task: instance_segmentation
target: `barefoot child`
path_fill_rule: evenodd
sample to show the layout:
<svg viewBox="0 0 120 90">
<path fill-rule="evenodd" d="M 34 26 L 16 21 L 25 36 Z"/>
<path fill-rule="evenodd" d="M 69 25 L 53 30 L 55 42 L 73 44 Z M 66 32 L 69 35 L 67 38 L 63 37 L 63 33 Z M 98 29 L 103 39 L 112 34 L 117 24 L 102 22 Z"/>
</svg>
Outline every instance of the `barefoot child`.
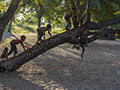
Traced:
<svg viewBox="0 0 120 90">
<path fill-rule="evenodd" d="M 48 33 L 52 38 L 51 32 L 50 34 L 51 29 L 51 25 L 49 24 L 48 23 L 47 27 L 38 27 L 37 29 L 38 35 L 38 39 L 36 43 L 36 44 L 41 40 L 43 39 L 41 39 L 44 34 L 44 40 L 45 38 L 45 32 L 48 31 Z"/>
<path fill-rule="evenodd" d="M 78 35 L 77 34 L 78 38 L 79 42 L 78 40 L 78 46 L 74 45 L 73 48 L 74 50 L 74 48 L 79 49 L 81 46 L 82 48 L 82 52 L 81 57 L 83 60 L 83 56 L 85 49 L 85 47 L 87 43 L 87 30 L 86 29 L 82 31 L 83 32 Z"/>
<path fill-rule="evenodd" d="M 26 38 L 23 34 L 20 38 L 22 39 L 15 39 L 10 42 L 11 48 L 11 49 L 8 54 L 7 56 L 9 56 L 14 50 L 14 56 L 18 55 L 17 54 L 17 51 L 16 44 L 21 44 L 21 46 L 22 44 L 24 51 L 26 46 L 24 46 L 23 42 L 24 42 Z"/>
</svg>

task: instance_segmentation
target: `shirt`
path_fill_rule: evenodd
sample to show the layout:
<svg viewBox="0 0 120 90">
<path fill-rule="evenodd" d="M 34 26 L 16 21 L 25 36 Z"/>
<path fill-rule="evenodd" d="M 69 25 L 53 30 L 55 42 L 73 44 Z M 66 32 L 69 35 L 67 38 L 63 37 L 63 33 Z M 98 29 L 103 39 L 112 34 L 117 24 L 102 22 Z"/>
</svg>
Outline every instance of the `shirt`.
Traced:
<svg viewBox="0 0 120 90">
<path fill-rule="evenodd" d="M 86 42 L 87 36 L 87 34 L 80 33 L 79 35 L 79 39 L 78 37 L 80 43 L 83 44 L 87 43 Z"/>
</svg>

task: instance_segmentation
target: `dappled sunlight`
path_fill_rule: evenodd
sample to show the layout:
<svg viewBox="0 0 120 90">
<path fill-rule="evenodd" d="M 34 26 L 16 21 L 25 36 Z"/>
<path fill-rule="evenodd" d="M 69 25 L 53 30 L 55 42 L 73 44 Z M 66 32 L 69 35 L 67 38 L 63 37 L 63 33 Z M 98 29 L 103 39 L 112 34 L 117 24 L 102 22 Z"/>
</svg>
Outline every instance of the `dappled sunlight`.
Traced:
<svg viewBox="0 0 120 90">
<path fill-rule="evenodd" d="M 83 60 L 80 56 L 82 49 L 78 50 L 74 49 L 72 49 L 73 45 L 68 43 L 60 45 L 56 47 L 49 50 L 35 58 L 21 66 L 17 71 L 12 73 L 6 74 L 7 73 L 0 74 L 1 77 L 0 82 L 0 88 L 4 89 L 6 88 L 11 90 L 17 88 L 17 87 L 13 85 L 19 84 L 17 86 L 22 90 L 23 88 L 29 90 L 57 90 L 73 90 L 82 88 L 82 90 L 86 89 L 90 90 L 95 89 L 99 89 L 104 90 L 104 88 L 111 89 L 115 88 L 113 87 L 120 88 L 120 82 L 120 55 L 120 42 L 118 41 L 107 41 L 97 40 L 97 41 L 90 43 L 86 49 Z M 25 42 L 31 47 L 35 44 L 36 40 L 36 34 L 24 34 L 28 37 L 27 38 Z M 2 51 L 5 46 L 10 47 L 9 43 L 5 41 L 0 44 L 0 50 Z M 18 51 L 19 54 L 23 52 L 25 50 L 23 50 L 21 45 L 17 45 Z M 18 39 L 21 35 L 22 34 L 15 34 L 15 35 Z M 10 41 L 15 37 L 11 37 L 8 41 L 11 40 Z M 10 84 L 6 83 L 10 81 Z M 9 56 L 12 57 L 13 55 Z M 20 84 L 17 83 L 21 82 L 20 83 Z"/>
</svg>

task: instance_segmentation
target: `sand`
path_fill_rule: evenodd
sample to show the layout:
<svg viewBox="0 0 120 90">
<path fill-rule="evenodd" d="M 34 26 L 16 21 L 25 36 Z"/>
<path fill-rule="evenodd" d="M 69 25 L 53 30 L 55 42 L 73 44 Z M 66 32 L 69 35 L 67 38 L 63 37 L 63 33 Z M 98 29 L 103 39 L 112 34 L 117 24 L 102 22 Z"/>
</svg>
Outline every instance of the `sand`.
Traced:
<svg viewBox="0 0 120 90">
<path fill-rule="evenodd" d="M 60 45 L 42 54 L 28 62 L 21 67 L 16 71 L 14 72 L 4 73 L 0 73 L 0 90 L 120 90 L 120 41 L 111 41 L 101 40 L 97 40 L 87 45 L 89 46 L 87 47 L 84 55 L 84 59 L 81 59 L 80 54 L 81 56 L 81 48 L 80 50 L 72 49 L 73 44 L 67 44 Z M 10 47 L 9 42 L 14 38 L 12 34 L 6 33 L 4 33 L 4 41 L 0 45 L 1 52 L 6 45 L 9 49 Z M 26 42 L 31 47 L 35 44 L 36 40 L 36 34 L 26 34 L 27 38 Z M 17 46 L 18 50 L 18 53 L 24 52 L 23 51 L 22 47 L 19 45 Z M 13 34 L 17 37 L 20 37 L 21 34 Z M 10 57 L 13 56 L 12 54 Z"/>
</svg>

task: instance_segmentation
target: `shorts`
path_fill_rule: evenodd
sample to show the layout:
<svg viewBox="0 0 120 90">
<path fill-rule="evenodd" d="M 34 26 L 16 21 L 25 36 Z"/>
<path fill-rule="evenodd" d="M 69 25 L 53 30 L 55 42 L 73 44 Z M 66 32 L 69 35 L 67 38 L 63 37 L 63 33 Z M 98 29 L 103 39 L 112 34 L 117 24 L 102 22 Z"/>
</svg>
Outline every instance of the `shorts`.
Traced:
<svg viewBox="0 0 120 90">
<path fill-rule="evenodd" d="M 78 42 L 78 47 L 80 48 L 81 46 L 84 51 L 85 49 L 85 44 L 80 44 L 82 43 Z"/>
<path fill-rule="evenodd" d="M 39 42 L 44 34 L 40 29 L 37 29 L 38 35 L 38 40 Z"/>
<path fill-rule="evenodd" d="M 17 50 L 16 45 L 12 42 L 10 42 L 11 48 L 11 49 L 8 54 L 8 56 L 14 51 L 15 56 L 17 54 Z"/>
</svg>

